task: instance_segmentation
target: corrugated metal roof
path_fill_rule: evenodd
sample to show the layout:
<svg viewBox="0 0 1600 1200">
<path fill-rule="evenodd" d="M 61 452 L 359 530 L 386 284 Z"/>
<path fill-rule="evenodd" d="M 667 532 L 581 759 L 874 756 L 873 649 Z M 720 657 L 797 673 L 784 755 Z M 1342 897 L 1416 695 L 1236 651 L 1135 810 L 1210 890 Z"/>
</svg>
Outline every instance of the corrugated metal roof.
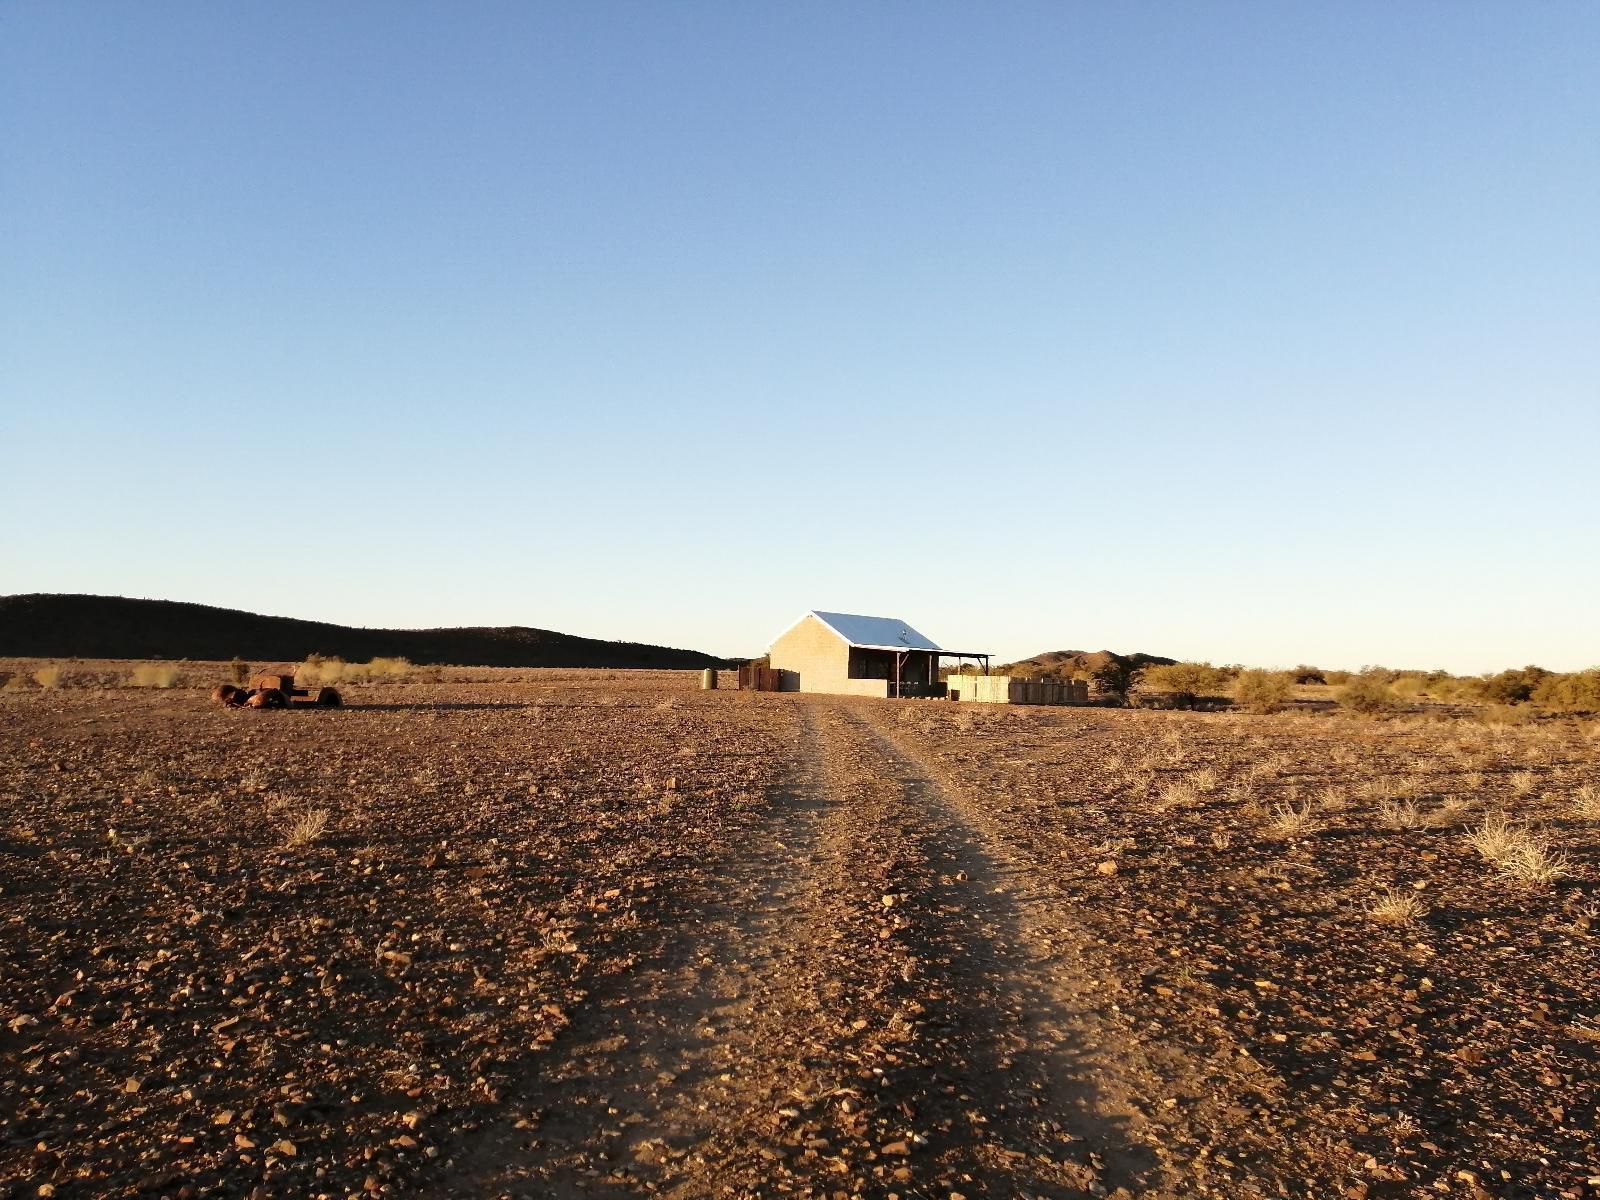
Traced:
<svg viewBox="0 0 1600 1200">
<path fill-rule="evenodd" d="M 813 610 L 812 614 L 837 633 L 852 646 L 879 649 L 911 649 L 940 651 L 941 647 L 902 621 L 893 618 L 826 612 Z"/>
</svg>

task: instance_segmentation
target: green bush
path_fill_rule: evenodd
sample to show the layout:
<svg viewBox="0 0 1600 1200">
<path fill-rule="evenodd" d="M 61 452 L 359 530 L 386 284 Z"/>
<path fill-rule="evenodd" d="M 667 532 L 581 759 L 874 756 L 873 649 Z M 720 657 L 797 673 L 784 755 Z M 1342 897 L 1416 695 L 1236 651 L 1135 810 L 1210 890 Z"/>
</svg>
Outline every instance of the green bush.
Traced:
<svg viewBox="0 0 1600 1200">
<path fill-rule="evenodd" d="M 1249 669 L 1240 672 L 1233 684 L 1233 697 L 1236 704 L 1250 711 L 1263 713 L 1275 711 L 1291 701 L 1293 695 L 1294 673 Z"/>
<path fill-rule="evenodd" d="M 1584 671 L 1557 675 L 1549 675 L 1538 683 L 1531 694 L 1532 702 L 1542 707 L 1558 712 L 1600 712 L 1600 668 L 1592 668 Z"/>
<path fill-rule="evenodd" d="M 1235 672 L 1228 669 L 1215 667 L 1208 663 L 1181 662 L 1173 664 L 1151 666 L 1144 671 L 1140 684 L 1141 691 L 1165 693 L 1178 702 L 1191 703 L 1201 696 L 1223 696 L 1229 692 Z"/>
<path fill-rule="evenodd" d="M 1508 670 L 1482 677 L 1473 685 L 1478 699 L 1491 704 L 1508 705 L 1528 702 L 1542 682 L 1551 677 L 1552 673 L 1537 666 L 1530 665 L 1518 670 Z"/>
<path fill-rule="evenodd" d="M 1416 673 L 1408 672 L 1400 675 L 1389 685 L 1398 697 L 1409 702 L 1419 699 L 1427 687 L 1425 677 Z"/>
<path fill-rule="evenodd" d="M 1364 715 L 1377 715 L 1394 711 L 1399 708 L 1401 702 L 1390 687 L 1383 671 L 1366 671 L 1352 677 L 1336 695 L 1336 701 L 1341 708 Z"/>
</svg>

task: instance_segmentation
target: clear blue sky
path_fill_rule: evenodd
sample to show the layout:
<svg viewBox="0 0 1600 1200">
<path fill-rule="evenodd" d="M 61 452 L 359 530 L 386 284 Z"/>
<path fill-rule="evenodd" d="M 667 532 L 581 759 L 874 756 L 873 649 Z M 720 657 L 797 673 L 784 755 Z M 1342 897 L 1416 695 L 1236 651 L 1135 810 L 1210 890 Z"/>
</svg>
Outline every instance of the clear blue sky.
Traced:
<svg viewBox="0 0 1600 1200">
<path fill-rule="evenodd" d="M 1593 3 L 720 4 L 48 3 L 0 7 L 0 592 L 79 591 L 183 599 L 374 626 L 507 623 L 753 654 L 806 608 L 897 614 L 944 643 L 1020 654 L 1101 647 L 1260 664 L 1583 667 L 1600 662 L 1600 500 L 1600 6 Z"/>
</svg>

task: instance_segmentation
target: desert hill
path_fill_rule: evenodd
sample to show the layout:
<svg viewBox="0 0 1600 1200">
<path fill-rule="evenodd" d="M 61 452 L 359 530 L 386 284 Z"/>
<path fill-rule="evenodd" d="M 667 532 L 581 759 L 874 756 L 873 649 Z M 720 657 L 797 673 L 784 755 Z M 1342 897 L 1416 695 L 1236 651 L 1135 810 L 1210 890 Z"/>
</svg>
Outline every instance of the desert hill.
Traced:
<svg viewBox="0 0 1600 1200">
<path fill-rule="evenodd" d="M 1134 669 L 1155 665 L 1167 665 L 1173 663 L 1173 659 L 1139 652 L 1123 655 L 1107 650 L 1088 652 L 1073 650 L 1058 650 L 1041 653 L 995 669 L 999 673 L 1038 678 L 1070 678 L 1079 673 L 1091 674 L 1113 663 L 1120 663 Z"/>
<path fill-rule="evenodd" d="M 723 660 L 695 651 L 621 641 L 606 641 L 521 626 L 400 630 L 358 628 L 182 602 L 73 594 L 25 594 L 0 597 L 0 656 L 64 658 L 149 658 L 210 660 L 299 661 L 312 652 L 358 662 L 380 656 L 403 656 L 413 662 L 481 666 L 689 669 L 723 665 Z"/>
</svg>

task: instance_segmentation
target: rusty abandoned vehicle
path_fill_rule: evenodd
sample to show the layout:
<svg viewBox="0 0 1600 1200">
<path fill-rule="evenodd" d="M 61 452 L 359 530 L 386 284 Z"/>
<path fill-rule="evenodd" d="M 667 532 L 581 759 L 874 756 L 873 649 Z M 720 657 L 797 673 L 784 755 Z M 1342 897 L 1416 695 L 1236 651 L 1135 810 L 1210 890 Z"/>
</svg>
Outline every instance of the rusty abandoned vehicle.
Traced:
<svg viewBox="0 0 1600 1200">
<path fill-rule="evenodd" d="M 271 709 L 294 707 L 336 707 L 342 705 L 342 697 L 334 687 L 323 686 L 313 691 L 308 687 L 297 687 L 293 674 L 262 674 L 254 677 L 247 688 L 229 684 L 221 684 L 212 691 L 212 701 L 220 706 Z"/>
</svg>

